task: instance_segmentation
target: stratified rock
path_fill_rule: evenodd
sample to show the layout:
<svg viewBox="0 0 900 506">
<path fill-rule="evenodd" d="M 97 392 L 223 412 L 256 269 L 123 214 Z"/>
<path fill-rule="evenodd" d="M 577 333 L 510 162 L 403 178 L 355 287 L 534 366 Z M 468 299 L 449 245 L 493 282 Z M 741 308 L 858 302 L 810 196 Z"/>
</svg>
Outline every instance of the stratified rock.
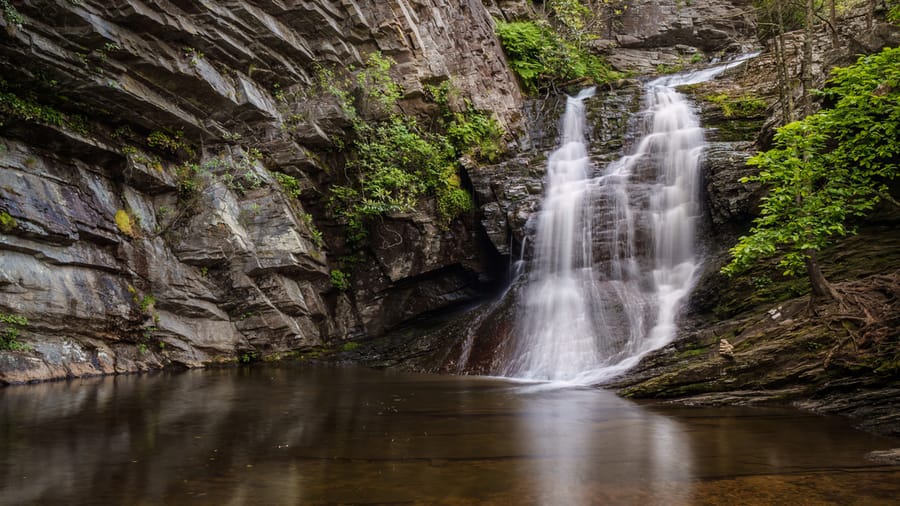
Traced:
<svg viewBox="0 0 900 506">
<path fill-rule="evenodd" d="M 749 222 L 756 214 L 755 207 L 759 199 L 760 184 L 756 183 L 742 183 L 741 178 L 755 174 L 755 168 L 748 166 L 746 162 L 751 156 L 753 147 L 752 143 L 714 143 L 709 144 L 705 151 L 703 169 L 709 213 L 714 226 L 721 228 L 742 226 Z"/>
<path fill-rule="evenodd" d="M 751 2 L 739 0 L 734 1 L 720 0 L 697 2 L 684 2 L 677 0 L 652 1 L 642 0 L 630 3 L 616 24 L 614 30 L 619 35 L 617 39 L 622 47 L 640 49 L 669 47 L 680 44 L 702 48 L 705 51 L 715 51 L 724 49 L 733 44 L 740 44 L 753 38 L 755 34 L 755 22 L 748 7 Z"/>
<path fill-rule="evenodd" d="M 340 83 L 345 67 L 362 65 L 367 55 L 377 50 L 397 61 L 391 73 L 404 87 L 403 110 L 416 116 L 434 113 L 422 100 L 424 85 L 448 81 L 477 108 L 487 110 L 512 132 L 520 126 L 522 97 L 493 31 L 493 21 L 481 1 L 301 0 L 285 3 L 248 0 L 201 4 L 177 2 L 161 7 L 132 0 L 62 2 L 27 0 L 14 5 L 24 19 L 21 27 L 4 26 L 0 55 L 4 101 L 33 101 L 53 114 L 26 117 L 5 106 L 0 115 L 0 212 L 9 216 L 0 235 L 0 312 L 28 317 L 19 339 L 32 349 L 0 352 L 0 382 L 19 382 L 93 374 L 129 372 L 175 364 L 191 367 L 251 357 L 272 356 L 378 333 L 403 321 L 475 297 L 482 268 L 472 225 L 437 225 L 434 208 L 424 208 L 419 216 L 386 220 L 373 235 L 371 285 L 360 284 L 358 294 L 338 294 L 328 277 L 336 263 L 324 241 L 330 223 L 322 198 L 344 162 L 339 143 L 352 125 L 340 99 L 323 89 Z M 294 176 L 300 200 L 286 196 L 273 171 Z M 499 9 L 513 13 L 529 8 L 525 2 L 500 2 Z M 335 82 L 324 82 L 322 68 L 333 70 Z M 397 232 L 404 241 L 392 247 Z"/>
</svg>

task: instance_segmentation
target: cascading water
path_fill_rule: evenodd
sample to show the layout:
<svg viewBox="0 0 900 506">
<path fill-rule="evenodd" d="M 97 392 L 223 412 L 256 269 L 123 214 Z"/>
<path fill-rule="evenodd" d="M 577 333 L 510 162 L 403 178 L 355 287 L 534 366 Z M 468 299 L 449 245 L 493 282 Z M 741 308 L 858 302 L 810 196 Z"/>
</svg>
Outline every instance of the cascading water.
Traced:
<svg viewBox="0 0 900 506">
<path fill-rule="evenodd" d="M 674 87 L 708 80 L 743 60 L 703 71 L 661 78 L 647 83 L 643 133 L 633 153 L 610 164 L 596 178 L 586 145 L 584 101 L 595 93 L 592 88 L 568 99 L 562 122 L 561 146 L 549 157 L 544 201 L 536 222 L 535 253 L 523 299 L 517 339 L 497 372 L 505 376 L 584 383 L 601 381 L 634 365 L 647 352 L 667 344 L 674 337 L 679 306 L 692 287 L 699 264 L 695 246 L 695 224 L 700 215 L 699 188 L 701 158 L 705 143 L 700 123 L 683 96 Z"/>
</svg>

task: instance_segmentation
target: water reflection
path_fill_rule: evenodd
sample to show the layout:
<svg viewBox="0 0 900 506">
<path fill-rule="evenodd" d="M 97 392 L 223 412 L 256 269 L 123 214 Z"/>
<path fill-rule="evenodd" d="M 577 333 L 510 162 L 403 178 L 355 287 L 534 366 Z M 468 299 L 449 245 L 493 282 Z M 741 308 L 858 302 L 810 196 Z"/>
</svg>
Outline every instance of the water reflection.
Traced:
<svg viewBox="0 0 900 506">
<path fill-rule="evenodd" d="M 527 386 L 489 378 L 423 376 L 345 368 L 311 367 L 254 368 L 95 379 L 0 389 L 0 504 L 287 504 L 356 503 L 471 504 L 666 504 L 719 503 L 762 486 L 777 489 L 782 498 L 864 498 L 869 504 L 888 503 L 898 492 L 900 473 L 896 467 L 873 466 L 861 457 L 869 451 L 900 446 L 898 442 L 852 431 L 843 421 L 777 410 L 705 410 L 641 406 L 595 389 Z"/>
<path fill-rule="evenodd" d="M 607 392 L 572 388 L 549 396 L 547 387 L 522 388 L 523 401 L 528 404 L 528 409 L 519 421 L 523 429 L 523 439 L 531 446 L 530 474 L 536 477 L 532 492 L 544 504 L 585 504 L 608 503 L 615 501 L 615 491 L 638 483 L 650 496 L 667 498 L 670 504 L 689 504 L 691 499 L 692 457 L 688 431 L 676 420 L 652 413 Z"/>
</svg>

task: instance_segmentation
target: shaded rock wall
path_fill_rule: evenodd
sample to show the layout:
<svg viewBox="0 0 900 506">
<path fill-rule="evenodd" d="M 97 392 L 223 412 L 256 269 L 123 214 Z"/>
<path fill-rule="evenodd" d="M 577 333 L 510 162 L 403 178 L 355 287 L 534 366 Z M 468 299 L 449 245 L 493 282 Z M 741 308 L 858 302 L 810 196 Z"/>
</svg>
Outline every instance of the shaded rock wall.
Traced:
<svg viewBox="0 0 900 506">
<path fill-rule="evenodd" d="M 378 225 L 350 292 L 338 292 L 328 277 L 342 244 L 342 230 L 322 199 L 344 161 L 339 142 L 350 122 L 335 99 L 319 87 L 319 67 L 334 68 L 336 75 L 377 49 L 398 62 L 391 73 L 404 87 L 402 106 L 409 114 L 429 114 L 422 100 L 423 85 L 449 80 L 479 109 L 490 110 L 512 132 L 520 123 L 521 95 L 493 34 L 492 19 L 478 0 L 235 1 L 203 2 L 116 0 L 111 2 L 15 1 L 24 21 L 19 27 L 5 20 L 0 47 L 0 209 L 10 220 L 0 231 L 0 312 L 28 317 L 20 337 L 32 350 L 0 353 L 0 383 L 139 370 L 175 364 L 190 366 L 279 355 L 364 335 L 372 335 L 412 317 L 474 297 L 482 265 L 475 244 L 473 223 L 461 221 L 440 228 L 428 201 L 413 215 L 393 217 Z M 294 199 L 277 181 L 274 170 L 298 178 Z"/>
</svg>

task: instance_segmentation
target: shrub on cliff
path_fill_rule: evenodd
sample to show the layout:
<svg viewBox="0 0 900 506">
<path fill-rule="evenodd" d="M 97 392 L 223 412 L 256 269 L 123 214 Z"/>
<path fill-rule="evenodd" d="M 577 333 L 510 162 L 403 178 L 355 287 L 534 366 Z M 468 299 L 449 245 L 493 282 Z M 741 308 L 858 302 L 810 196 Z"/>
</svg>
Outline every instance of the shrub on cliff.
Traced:
<svg viewBox="0 0 900 506">
<path fill-rule="evenodd" d="M 900 150 L 900 47 L 860 58 L 855 65 L 835 70 L 822 95 L 824 102 L 822 111 L 780 128 L 775 138 L 775 147 L 750 159 L 749 163 L 760 168 L 759 174 L 742 180 L 760 182 L 770 191 L 760 204 L 760 214 L 749 234 L 740 238 L 738 244 L 731 248 L 732 260 L 723 270 L 727 275 L 741 272 L 763 258 L 781 255 L 779 264 L 789 276 L 805 270 L 810 279 L 814 295 L 825 298 L 840 298 L 819 270 L 816 255 L 835 237 L 854 232 L 851 220 L 865 215 L 883 199 L 899 205 L 890 195 L 887 183 L 897 177 Z"/>
<path fill-rule="evenodd" d="M 588 78 L 599 85 L 619 77 L 601 58 L 587 51 L 585 47 L 577 41 L 573 41 L 559 35 L 546 23 L 527 21 L 507 22 L 497 21 L 496 32 L 506 54 L 511 68 L 520 78 L 527 91 L 535 92 L 539 89 L 552 87 L 570 81 L 582 78 Z"/>
<path fill-rule="evenodd" d="M 435 199 L 439 219 L 444 225 L 472 207 L 470 194 L 461 187 L 457 169 L 457 156 L 469 149 L 464 143 L 487 145 L 487 137 L 499 131 L 497 124 L 481 114 L 479 123 L 465 122 L 471 115 L 461 115 L 452 122 L 453 130 L 443 133 L 424 129 L 416 119 L 398 112 L 396 104 L 402 94 L 399 85 L 388 75 L 394 60 L 375 52 L 366 59 L 366 66 L 356 74 L 357 97 L 354 101 L 346 83 L 326 82 L 322 86 L 342 101 L 342 107 L 351 118 L 353 127 L 351 149 L 346 152 L 348 158 L 346 184 L 331 186 L 330 203 L 334 211 L 346 224 L 350 241 L 360 241 L 367 236 L 367 222 L 380 216 L 412 211 L 424 196 Z"/>
</svg>

